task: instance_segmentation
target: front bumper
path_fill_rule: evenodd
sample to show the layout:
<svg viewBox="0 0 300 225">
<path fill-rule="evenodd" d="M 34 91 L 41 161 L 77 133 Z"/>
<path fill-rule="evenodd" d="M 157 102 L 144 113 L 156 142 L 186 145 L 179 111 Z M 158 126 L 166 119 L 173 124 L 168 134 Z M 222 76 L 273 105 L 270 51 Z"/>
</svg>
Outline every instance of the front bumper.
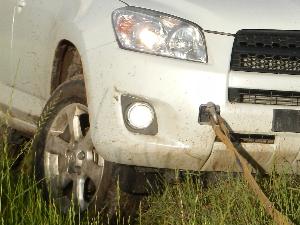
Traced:
<svg viewBox="0 0 300 225">
<path fill-rule="evenodd" d="M 300 172 L 300 138 L 299 134 L 285 133 L 272 133 L 272 127 L 273 109 L 279 107 L 262 105 L 230 104 L 227 99 L 228 87 L 256 87 L 276 85 L 289 82 L 287 75 L 275 80 L 267 74 L 262 75 L 254 73 L 255 81 L 250 78 L 248 74 L 230 72 L 230 66 L 231 51 L 234 37 L 211 34 L 205 33 L 209 60 L 208 64 L 204 64 L 179 60 L 144 54 L 119 49 L 117 43 L 112 43 L 86 52 L 83 56 L 85 75 L 93 142 L 99 154 L 107 160 L 124 164 L 152 167 L 213 171 L 239 170 L 234 159 L 227 151 L 223 144 L 215 141 L 215 135 L 210 125 L 198 123 L 199 106 L 210 101 L 220 106 L 222 115 L 236 133 L 241 133 L 275 135 L 275 142 L 271 144 L 248 143 L 242 145 L 264 169 L 270 172 L 275 162 L 281 170 Z M 154 108 L 157 116 L 158 132 L 155 136 L 136 134 L 129 131 L 124 124 L 121 105 L 121 97 L 124 93 L 146 99 Z M 298 86 L 300 91 L 300 80 L 293 84 Z M 271 83 L 265 83 L 267 79 Z"/>
</svg>

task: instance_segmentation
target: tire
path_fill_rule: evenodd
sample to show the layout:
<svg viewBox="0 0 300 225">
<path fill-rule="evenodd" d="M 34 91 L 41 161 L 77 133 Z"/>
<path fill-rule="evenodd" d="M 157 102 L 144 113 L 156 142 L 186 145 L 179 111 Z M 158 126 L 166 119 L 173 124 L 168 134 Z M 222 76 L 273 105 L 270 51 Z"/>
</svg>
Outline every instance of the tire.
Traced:
<svg viewBox="0 0 300 225">
<path fill-rule="evenodd" d="M 56 89 L 44 108 L 40 121 L 38 131 L 34 139 L 33 149 L 35 153 L 35 174 L 36 178 L 41 184 L 46 200 L 53 200 L 57 207 L 62 213 L 66 213 L 74 202 L 75 210 L 79 213 L 88 212 L 89 215 L 96 216 L 98 212 L 111 224 L 115 224 L 117 212 L 121 213 L 118 218 L 122 217 L 126 222 L 128 217 L 134 217 L 137 208 L 142 197 L 123 192 L 119 189 L 117 184 L 119 177 L 121 171 L 126 170 L 126 167 L 111 162 L 105 161 L 95 150 L 90 137 L 87 104 L 83 77 L 77 77 L 65 82 Z"/>
</svg>

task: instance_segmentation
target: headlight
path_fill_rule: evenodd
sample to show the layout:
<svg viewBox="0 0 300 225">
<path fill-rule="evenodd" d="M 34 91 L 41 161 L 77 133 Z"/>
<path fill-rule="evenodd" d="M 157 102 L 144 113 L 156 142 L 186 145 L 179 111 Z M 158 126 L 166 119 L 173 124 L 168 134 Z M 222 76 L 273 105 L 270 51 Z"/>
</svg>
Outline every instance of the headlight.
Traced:
<svg viewBox="0 0 300 225">
<path fill-rule="evenodd" d="M 142 52 L 158 55 L 206 63 L 207 59 L 206 49 L 204 36 L 200 27 L 190 22 L 162 13 L 145 9 L 133 7 L 124 7 L 114 11 L 112 15 L 113 24 L 117 39 L 120 47 L 125 49 Z"/>
</svg>

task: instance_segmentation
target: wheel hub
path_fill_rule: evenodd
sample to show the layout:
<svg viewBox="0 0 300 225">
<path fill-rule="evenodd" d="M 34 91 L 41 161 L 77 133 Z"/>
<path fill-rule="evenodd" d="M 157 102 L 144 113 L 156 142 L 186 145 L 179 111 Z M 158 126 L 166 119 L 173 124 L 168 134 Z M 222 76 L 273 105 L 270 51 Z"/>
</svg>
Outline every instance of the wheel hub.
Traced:
<svg viewBox="0 0 300 225">
<path fill-rule="evenodd" d="M 77 154 L 77 159 L 80 160 L 80 161 L 85 160 L 86 156 L 85 152 L 81 150 L 79 150 L 79 152 Z"/>
</svg>

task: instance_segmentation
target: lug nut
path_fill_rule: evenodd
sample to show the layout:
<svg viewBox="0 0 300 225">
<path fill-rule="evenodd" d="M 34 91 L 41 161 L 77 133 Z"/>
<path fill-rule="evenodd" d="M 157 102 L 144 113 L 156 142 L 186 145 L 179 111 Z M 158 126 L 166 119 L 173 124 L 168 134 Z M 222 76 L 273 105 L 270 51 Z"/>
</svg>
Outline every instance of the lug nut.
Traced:
<svg viewBox="0 0 300 225">
<path fill-rule="evenodd" d="M 84 151 L 80 151 L 77 155 L 77 158 L 80 160 L 84 160 L 85 158 L 85 152 Z"/>
</svg>

